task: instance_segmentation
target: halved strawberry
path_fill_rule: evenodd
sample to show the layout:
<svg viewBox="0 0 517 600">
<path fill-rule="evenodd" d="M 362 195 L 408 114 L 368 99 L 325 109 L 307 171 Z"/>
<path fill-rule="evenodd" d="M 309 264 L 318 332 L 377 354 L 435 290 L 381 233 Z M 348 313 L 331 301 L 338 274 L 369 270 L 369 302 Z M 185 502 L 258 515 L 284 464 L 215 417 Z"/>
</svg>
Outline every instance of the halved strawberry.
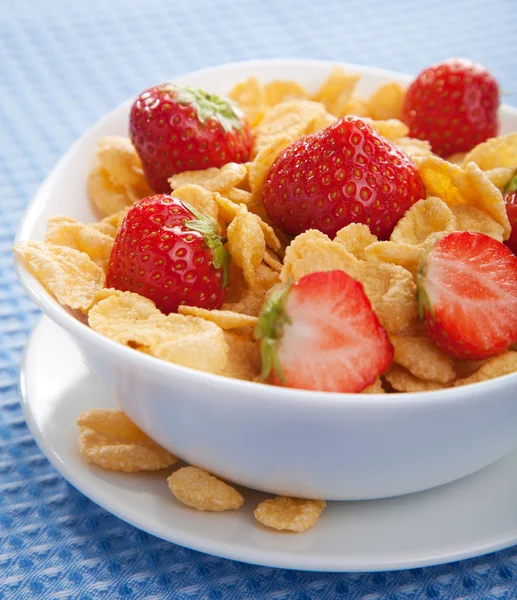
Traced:
<svg viewBox="0 0 517 600">
<path fill-rule="evenodd" d="M 506 206 L 506 212 L 512 228 L 510 237 L 504 244 L 517 256 L 517 174 L 515 174 L 513 178 L 507 183 L 504 189 L 504 196 L 503 196 Z"/>
<path fill-rule="evenodd" d="M 419 316 L 424 321 L 429 337 L 446 353 L 462 359 L 480 360 L 502 353 L 517 341 L 517 259 L 505 245 L 482 233 L 454 232 L 440 239 L 426 251 L 419 264 L 418 281 Z"/>
<path fill-rule="evenodd" d="M 262 361 L 262 377 L 274 384 L 303 389 L 336 392 L 360 392 L 389 368 L 393 359 L 393 348 L 386 333 L 374 312 L 361 284 L 342 271 L 329 271 L 309 274 L 293 284 L 288 283 L 275 289 L 263 307 L 255 333 L 260 342 Z"/>
</svg>

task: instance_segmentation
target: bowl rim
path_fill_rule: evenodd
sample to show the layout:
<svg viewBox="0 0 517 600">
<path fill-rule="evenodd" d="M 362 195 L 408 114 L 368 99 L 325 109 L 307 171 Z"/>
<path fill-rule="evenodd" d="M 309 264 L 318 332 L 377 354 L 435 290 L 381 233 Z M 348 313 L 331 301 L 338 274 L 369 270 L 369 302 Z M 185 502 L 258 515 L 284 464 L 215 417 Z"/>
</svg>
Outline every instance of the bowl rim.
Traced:
<svg viewBox="0 0 517 600">
<path fill-rule="evenodd" d="M 165 377 L 177 375 L 185 378 L 194 385 L 200 377 L 207 385 L 221 387 L 229 386 L 234 391 L 249 395 L 256 394 L 264 396 L 263 401 L 294 403 L 317 401 L 323 408 L 325 403 L 375 408 L 409 403 L 421 407 L 449 403 L 454 399 L 471 402 L 473 394 L 482 395 L 497 391 L 513 383 L 517 387 L 517 373 L 512 373 L 489 380 L 463 386 L 417 392 L 374 393 L 344 393 L 288 388 L 226 377 L 175 364 L 134 350 L 100 334 L 79 320 L 63 307 L 23 265 L 14 259 L 16 275 L 27 294 L 44 313 L 73 336 L 115 355 L 117 359 L 136 367 L 146 368 L 157 376 Z M 33 228 L 38 209 L 66 166 L 92 131 L 110 122 L 115 114 L 127 107 L 133 102 L 133 98 L 128 98 L 88 127 L 63 153 L 38 188 L 22 214 L 14 240 L 14 244 L 31 239 L 27 236 Z M 271 66 L 275 67 L 304 66 L 327 67 L 342 66 L 350 71 L 387 77 L 400 81 L 411 81 L 410 75 L 377 67 L 337 61 L 314 59 L 288 59 L 278 58 L 235 61 L 180 74 L 170 79 L 179 83 L 184 78 L 196 77 L 244 67 Z M 517 109 L 503 103 L 500 109 L 517 117 Z M 473 393 L 465 393 L 466 388 Z"/>
</svg>

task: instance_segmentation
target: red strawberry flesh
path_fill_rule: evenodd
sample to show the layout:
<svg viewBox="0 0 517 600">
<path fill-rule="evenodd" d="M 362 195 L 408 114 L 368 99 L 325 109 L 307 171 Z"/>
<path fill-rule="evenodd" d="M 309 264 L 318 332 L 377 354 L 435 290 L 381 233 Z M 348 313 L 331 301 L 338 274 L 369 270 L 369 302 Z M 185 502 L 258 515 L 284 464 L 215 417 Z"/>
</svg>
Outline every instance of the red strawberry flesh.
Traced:
<svg viewBox="0 0 517 600">
<path fill-rule="evenodd" d="M 130 116 L 130 137 L 141 159 L 147 181 L 154 191 L 165 193 L 171 191 L 167 180 L 173 175 L 183 171 L 205 169 L 211 167 L 220 167 L 229 162 L 244 162 L 248 159 L 251 146 L 251 135 L 249 126 L 242 112 L 228 101 L 216 95 L 194 88 L 188 88 L 172 84 L 163 84 L 149 89 L 139 95 L 132 106 Z"/>
<path fill-rule="evenodd" d="M 505 187 L 504 192 L 504 199 L 506 206 L 506 212 L 512 228 L 509 239 L 505 241 L 506 246 L 517 256 L 517 173 L 508 183 Z"/>
<path fill-rule="evenodd" d="M 158 195 L 145 198 L 132 206 L 125 218 L 115 240 L 110 257 L 107 275 L 107 286 L 121 290 L 134 292 L 153 300 L 159 309 L 166 313 L 175 312 L 180 303 L 211 309 L 219 308 L 224 300 L 226 251 L 217 235 L 218 225 L 199 218 L 195 210 L 179 200 L 167 195 Z M 207 226 L 209 231 L 211 226 L 215 228 L 213 232 L 203 233 Z"/>
<path fill-rule="evenodd" d="M 280 228 L 294 236 L 310 228 L 318 229 L 332 237 L 343 227 L 353 222 L 366 224 L 379 239 L 387 239 L 398 221 L 414 203 L 425 196 L 424 187 L 416 167 L 406 154 L 374 131 L 363 121 L 356 117 L 344 117 L 322 131 L 305 137 L 291 144 L 277 157 L 268 174 L 264 189 L 264 205 L 271 220 Z"/>
<path fill-rule="evenodd" d="M 377 377 L 388 369 L 393 359 L 393 350 L 386 333 L 380 324 L 360 283 L 354 280 L 341 270 L 308 274 L 282 292 L 281 306 L 273 316 L 273 320 L 268 323 L 271 306 L 266 304 L 257 329 L 258 337 L 262 337 L 263 363 L 274 369 L 270 380 L 274 383 L 304 389 L 337 392 L 359 392 L 374 382 Z M 271 350 L 275 355 L 271 361 L 267 355 Z"/>
<path fill-rule="evenodd" d="M 419 266 L 418 287 L 420 309 L 430 338 L 445 352 L 458 358 L 480 360 L 502 353 L 517 341 L 517 258 L 503 244 L 484 234 L 465 232 L 454 232 L 442 238 L 425 253 Z"/>
</svg>

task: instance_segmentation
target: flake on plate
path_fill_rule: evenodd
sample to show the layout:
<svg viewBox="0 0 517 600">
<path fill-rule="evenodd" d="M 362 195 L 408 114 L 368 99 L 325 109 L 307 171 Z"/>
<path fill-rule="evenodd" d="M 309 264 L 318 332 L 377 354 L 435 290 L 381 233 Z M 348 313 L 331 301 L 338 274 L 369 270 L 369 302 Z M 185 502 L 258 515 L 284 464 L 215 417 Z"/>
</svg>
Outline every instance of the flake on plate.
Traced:
<svg viewBox="0 0 517 600">
<path fill-rule="evenodd" d="M 369 103 L 369 109 L 372 118 L 377 120 L 400 119 L 406 91 L 404 87 L 397 82 L 393 81 L 380 85 L 370 98 Z"/>
<path fill-rule="evenodd" d="M 415 336 L 417 337 L 391 335 L 390 340 L 394 349 L 394 362 L 406 369 L 416 377 L 426 381 L 433 381 L 441 383 L 446 383 L 455 378 L 454 365 L 454 359 L 441 351 L 431 340 L 426 337 Z"/>
<path fill-rule="evenodd" d="M 239 267 L 243 270 L 244 276 L 249 285 L 253 287 L 255 280 L 255 273 L 262 260 L 266 247 L 265 239 L 257 216 L 248 212 L 244 205 L 240 205 L 239 211 L 227 229 L 228 249 L 232 258 Z"/>
<path fill-rule="evenodd" d="M 392 141 L 409 136 L 409 128 L 401 121 L 397 119 L 375 120 L 365 117 L 363 120 L 372 127 L 373 130 L 383 137 L 391 141 Z"/>
<path fill-rule="evenodd" d="M 213 167 L 202 170 L 185 171 L 174 175 L 168 180 L 172 190 L 191 184 L 200 186 L 214 192 L 220 192 L 238 185 L 247 177 L 247 167 L 243 164 L 230 162 L 224 165 L 220 168 Z"/>
<path fill-rule="evenodd" d="M 478 207 L 466 204 L 459 204 L 450 208 L 456 217 L 457 225 L 455 230 L 462 231 L 481 232 L 497 240 L 502 242 L 504 237 L 504 229 L 502 225 L 495 221 L 489 213 Z"/>
<path fill-rule="evenodd" d="M 507 167 L 514 169 L 517 167 L 517 133 L 510 133 L 510 134 L 490 139 L 478 145 L 467 154 L 463 162 L 463 166 L 467 166 L 471 162 L 476 163 L 481 170 L 488 171 L 496 168 Z"/>
<path fill-rule="evenodd" d="M 402 392 L 420 392 L 445 389 L 448 385 L 436 382 L 428 381 L 418 378 L 407 370 L 397 364 L 393 364 L 384 376 L 387 382 L 392 386 L 395 391 Z"/>
<path fill-rule="evenodd" d="M 278 81 L 272 81 L 264 85 L 265 99 L 267 106 L 272 107 L 282 102 L 299 99 L 308 99 L 309 96 L 305 89 L 295 81 L 290 81 L 280 80 Z"/>
<path fill-rule="evenodd" d="M 243 505 L 244 501 L 242 494 L 232 487 L 201 469 L 192 466 L 188 466 L 175 471 L 167 480 L 169 488 L 175 497 L 184 504 L 199 511 L 205 511 L 218 512 L 237 509 Z"/>
<path fill-rule="evenodd" d="M 279 530 L 286 530 L 298 533 L 304 532 L 315 525 L 326 505 L 326 502 L 322 500 L 306 500 L 281 496 L 276 496 L 275 498 L 262 501 L 257 507 L 254 512 L 255 518 L 261 523 L 267 527 Z"/>
<path fill-rule="evenodd" d="M 205 319 L 214 323 L 224 330 L 247 327 L 255 327 L 258 318 L 251 316 L 232 311 L 222 310 L 209 310 L 193 306 L 179 305 L 178 310 L 179 314 L 188 315 Z"/>
<path fill-rule="evenodd" d="M 405 213 L 395 227 L 389 240 L 396 243 L 402 243 L 418 245 L 426 241 L 430 234 L 441 232 L 450 232 L 455 230 L 456 226 L 456 220 L 452 211 L 443 201 L 436 197 L 428 197 L 417 202 L 409 209 Z"/>
<path fill-rule="evenodd" d="M 199 185 L 192 184 L 188 184 L 177 188 L 172 192 L 172 196 L 192 206 L 203 213 L 217 219 L 219 211 L 217 202 L 215 201 L 213 192 Z"/>
<path fill-rule="evenodd" d="M 225 338 L 228 345 L 228 361 L 225 367 L 220 374 L 227 377 L 244 380 L 252 381 L 260 374 L 261 368 L 260 352 L 257 343 L 248 335 L 231 331 L 225 332 Z"/>
<path fill-rule="evenodd" d="M 251 127 L 256 127 L 261 120 L 267 109 L 265 89 L 256 78 L 252 77 L 234 86 L 228 96 L 236 103 L 246 116 Z"/>
<path fill-rule="evenodd" d="M 338 231 L 334 239 L 334 241 L 339 243 L 349 252 L 359 259 L 365 259 L 365 248 L 373 243 L 378 241 L 378 238 L 372 233 L 367 225 L 358 223 L 351 223 Z"/>
<path fill-rule="evenodd" d="M 506 352 L 506 353 L 493 357 L 480 366 L 472 375 L 461 379 L 457 379 L 454 383 L 455 386 L 461 386 L 484 381 L 512 373 L 517 372 L 517 352 L 511 351 Z"/>
<path fill-rule="evenodd" d="M 331 72 L 311 99 L 324 105 L 329 113 L 339 117 L 345 114 L 344 110 L 351 98 L 358 80 L 361 76 L 354 74 L 348 74 L 340 67 L 334 67 Z"/>
</svg>

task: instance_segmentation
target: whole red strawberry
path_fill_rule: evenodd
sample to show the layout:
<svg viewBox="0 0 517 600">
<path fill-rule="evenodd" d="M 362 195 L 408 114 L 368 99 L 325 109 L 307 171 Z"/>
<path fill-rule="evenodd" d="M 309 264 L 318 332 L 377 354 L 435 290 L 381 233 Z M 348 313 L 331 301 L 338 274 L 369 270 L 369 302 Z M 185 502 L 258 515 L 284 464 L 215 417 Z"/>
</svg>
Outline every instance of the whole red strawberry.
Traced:
<svg viewBox="0 0 517 600">
<path fill-rule="evenodd" d="M 435 154 L 445 157 L 457 152 L 467 152 L 480 143 L 498 134 L 499 87 L 495 79 L 481 64 L 465 59 L 451 59 L 424 69 L 410 85 L 406 94 L 401 118 L 409 127 L 411 137 L 429 141 Z"/>
<path fill-rule="evenodd" d="M 419 265 L 417 281 L 420 318 L 424 321 L 429 337 L 446 353 L 461 359 L 481 360 L 504 352 L 517 341 L 517 258 L 500 242 L 482 233 L 454 232 L 443 237 L 427 250 L 422 257 Z"/>
<path fill-rule="evenodd" d="M 414 203 L 425 196 L 425 190 L 416 167 L 406 154 L 376 132 L 359 117 L 348 116 L 340 119 L 322 131 L 302 138 L 289 146 L 277 157 L 267 176 L 264 188 L 264 205 L 271 220 L 288 234 L 297 235 L 310 228 L 315 228 L 333 237 L 338 230 L 352 222 L 363 223 L 369 226 L 370 230 L 381 239 L 387 239 L 398 221 Z"/>
<path fill-rule="evenodd" d="M 374 312 L 361 284 L 342 271 L 328 271 L 308 274 L 292 285 L 288 283 L 273 290 L 264 305 L 255 330 L 255 335 L 260 341 L 262 364 L 262 376 L 273 384 L 302 389 L 337 392 L 360 392 L 390 367 L 393 359 L 393 348 L 386 333 Z"/>
<path fill-rule="evenodd" d="M 219 224 L 212 218 L 202 214 L 186 203 L 167 195 L 155 195 L 143 199 L 132 206 L 127 214 L 117 235 L 111 252 L 107 274 L 107 286 L 121 290 L 134 292 L 153 300 L 158 308 L 165 313 L 176 312 L 179 304 L 184 304 L 213 309 L 220 307 L 224 300 L 230 256 L 223 245 L 224 239 L 219 238 Z"/>
<path fill-rule="evenodd" d="M 199 89 L 179 86 L 168 82 L 151 88 L 141 93 L 131 107 L 129 127 L 131 140 L 142 162 L 146 178 L 151 188 L 156 192 L 167 192 L 171 190 L 167 180 L 174 174 L 188 170 L 198 170 L 213 167 L 220 167 L 229 162 L 244 162 L 248 161 L 252 140 L 250 129 L 244 114 L 227 100 Z"/>
<path fill-rule="evenodd" d="M 510 250 L 517 256 L 517 174 L 506 184 L 504 191 L 504 199 L 506 206 L 506 210 L 508 218 L 512 227 L 510 237 L 505 243 Z"/>
</svg>

